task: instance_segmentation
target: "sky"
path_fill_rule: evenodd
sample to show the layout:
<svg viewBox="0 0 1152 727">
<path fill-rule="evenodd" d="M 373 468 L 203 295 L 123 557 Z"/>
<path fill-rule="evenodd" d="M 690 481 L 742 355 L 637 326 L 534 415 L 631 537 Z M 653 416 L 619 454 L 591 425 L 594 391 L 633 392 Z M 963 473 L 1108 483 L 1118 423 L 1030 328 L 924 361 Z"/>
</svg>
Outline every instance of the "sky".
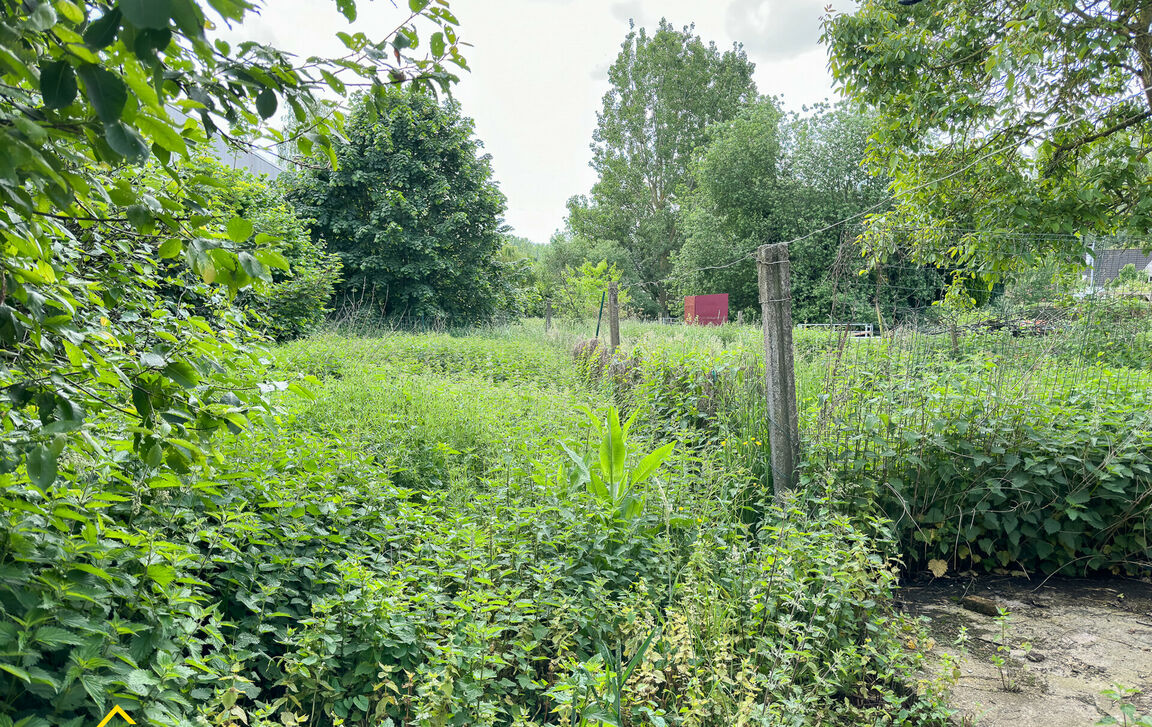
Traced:
<svg viewBox="0 0 1152 727">
<path fill-rule="evenodd" d="M 495 177 L 508 202 L 505 218 L 513 233 L 543 244 L 563 225 L 567 198 L 588 192 L 596 180 L 589 147 L 604 93 L 608 91 L 607 73 L 628 31 L 629 19 L 651 29 L 664 17 L 678 27 L 692 23 L 704 42 L 714 41 L 722 51 L 739 41 L 756 67 L 755 81 L 761 93 L 779 97 L 788 110 L 800 111 L 802 106 L 835 97 L 823 47 L 819 46 L 819 20 L 828 1 L 837 10 L 846 10 L 849 0 L 497 0 L 452 0 L 451 9 L 460 21 L 459 37 L 473 46 L 463 49 L 472 72 L 463 73 L 453 92 L 466 115 L 474 119 L 477 136 L 491 156 Z M 359 0 L 357 21 L 350 25 L 329 0 L 264 0 L 261 15 L 247 19 L 243 26 L 220 32 L 227 40 L 252 39 L 303 55 L 341 55 L 345 50 L 334 34 L 359 31 L 378 41 L 405 16 L 387 0 Z"/>
</svg>

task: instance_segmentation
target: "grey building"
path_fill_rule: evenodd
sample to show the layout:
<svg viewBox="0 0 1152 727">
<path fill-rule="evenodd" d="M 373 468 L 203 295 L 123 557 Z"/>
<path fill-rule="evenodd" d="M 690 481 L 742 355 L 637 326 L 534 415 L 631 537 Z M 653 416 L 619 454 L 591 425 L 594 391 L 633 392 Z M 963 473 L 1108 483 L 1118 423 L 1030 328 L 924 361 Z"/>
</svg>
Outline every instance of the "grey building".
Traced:
<svg viewBox="0 0 1152 727">
<path fill-rule="evenodd" d="M 1100 290 L 1117 277 L 1122 269 L 1130 264 L 1152 278 L 1152 254 L 1145 253 L 1139 248 L 1096 249 L 1087 259 L 1088 268 L 1084 271 L 1084 278 L 1092 290 Z"/>
</svg>

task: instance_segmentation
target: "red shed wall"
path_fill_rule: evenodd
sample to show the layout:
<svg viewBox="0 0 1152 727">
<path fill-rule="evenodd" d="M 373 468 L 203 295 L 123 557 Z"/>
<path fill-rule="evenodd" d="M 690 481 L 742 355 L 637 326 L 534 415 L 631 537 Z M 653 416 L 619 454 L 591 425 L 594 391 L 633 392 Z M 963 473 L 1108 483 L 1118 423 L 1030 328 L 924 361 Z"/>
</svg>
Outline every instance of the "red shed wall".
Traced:
<svg viewBox="0 0 1152 727">
<path fill-rule="evenodd" d="M 716 294 L 712 295 L 685 296 L 685 323 L 690 324 L 698 323 L 702 325 L 719 325 L 727 322 L 728 316 L 728 294 Z"/>
</svg>

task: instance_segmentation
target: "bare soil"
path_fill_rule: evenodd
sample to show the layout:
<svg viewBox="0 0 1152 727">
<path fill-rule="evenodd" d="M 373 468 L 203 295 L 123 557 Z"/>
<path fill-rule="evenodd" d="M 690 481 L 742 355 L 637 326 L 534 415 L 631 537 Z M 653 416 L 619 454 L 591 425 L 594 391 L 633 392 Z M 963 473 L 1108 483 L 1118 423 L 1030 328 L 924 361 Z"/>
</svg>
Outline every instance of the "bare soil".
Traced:
<svg viewBox="0 0 1152 727">
<path fill-rule="evenodd" d="M 954 720 L 957 725 L 1066 727 L 1093 725 L 1110 714 L 1123 723 L 1118 705 L 1101 693 L 1117 684 L 1142 690 L 1140 694 L 1127 698 L 1140 715 L 1152 713 L 1152 579 L 1050 579 L 1044 582 L 1005 577 L 984 577 L 969 579 L 938 579 L 905 585 L 900 592 L 902 608 L 914 615 L 926 617 L 936 644 L 931 661 L 934 676 L 947 678 L 950 671 L 945 653 L 958 659 L 959 677 L 952 689 L 951 705 L 957 710 Z M 960 605 L 964 597 L 977 597 L 968 601 L 970 607 L 980 608 L 982 598 L 1010 611 L 1010 627 L 1005 641 L 996 618 Z M 963 626 L 968 637 L 965 648 L 954 646 Z M 998 654 L 1008 662 L 1002 670 L 992 662 Z M 1008 652 L 996 650 L 1002 641 L 1008 645 Z"/>
</svg>

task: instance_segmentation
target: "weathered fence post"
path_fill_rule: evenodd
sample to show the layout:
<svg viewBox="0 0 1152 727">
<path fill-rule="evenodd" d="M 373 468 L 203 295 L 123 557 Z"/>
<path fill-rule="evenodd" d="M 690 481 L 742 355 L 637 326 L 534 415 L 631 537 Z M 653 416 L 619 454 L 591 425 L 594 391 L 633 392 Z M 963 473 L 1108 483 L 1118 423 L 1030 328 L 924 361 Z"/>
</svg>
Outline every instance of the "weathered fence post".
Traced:
<svg viewBox="0 0 1152 727">
<path fill-rule="evenodd" d="M 552 309 L 550 300 L 545 301 L 545 319 L 544 328 L 545 332 L 550 331 L 552 324 Z"/>
<path fill-rule="evenodd" d="M 618 286 L 616 282 L 610 282 L 608 289 L 609 311 L 609 324 L 610 350 L 614 353 L 620 344 L 619 319 Z"/>
<path fill-rule="evenodd" d="M 786 491 L 796 485 L 799 460 L 799 434 L 794 369 L 790 284 L 790 266 L 787 242 L 760 246 L 757 254 L 759 287 L 765 349 L 767 402 L 770 430 L 769 434 L 770 456 L 774 490 L 777 500 L 782 499 Z"/>
</svg>

